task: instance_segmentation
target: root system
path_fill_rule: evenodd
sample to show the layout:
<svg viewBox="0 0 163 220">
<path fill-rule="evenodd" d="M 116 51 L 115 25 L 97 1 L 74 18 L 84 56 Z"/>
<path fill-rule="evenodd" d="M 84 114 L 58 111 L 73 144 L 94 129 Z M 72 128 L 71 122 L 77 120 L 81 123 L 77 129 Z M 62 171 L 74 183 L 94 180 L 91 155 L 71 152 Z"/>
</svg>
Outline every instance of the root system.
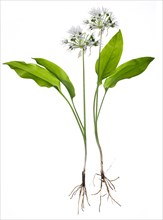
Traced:
<svg viewBox="0 0 163 220">
<path fill-rule="evenodd" d="M 82 175 L 82 184 L 78 185 L 75 187 L 73 189 L 69 195 L 71 200 L 77 193 L 79 195 L 78 200 L 78 215 L 79 213 L 79 208 L 80 210 L 80 207 L 83 212 L 85 208 L 85 198 L 87 202 L 90 207 L 90 204 L 88 198 L 87 192 L 85 184 L 85 173 L 83 170 Z"/>
<path fill-rule="evenodd" d="M 101 177 L 100 178 L 100 189 L 95 193 L 91 195 L 95 195 L 100 194 L 99 213 L 101 209 L 102 199 L 102 197 L 107 196 L 107 201 L 110 198 L 113 203 L 114 201 L 117 205 L 121 206 L 113 197 L 111 193 L 111 191 L 116 191 L 115 187 L 113 183 L 115 181 L 120 178 L 118 176 L 116 179 L 110 180 L 106 177 L 103 171 L 101 171 L 101 174 L 95 174 L 94 179 L 97 176 Z M 104 194 L 103 192 L 104 190 Z"/>
</svg>

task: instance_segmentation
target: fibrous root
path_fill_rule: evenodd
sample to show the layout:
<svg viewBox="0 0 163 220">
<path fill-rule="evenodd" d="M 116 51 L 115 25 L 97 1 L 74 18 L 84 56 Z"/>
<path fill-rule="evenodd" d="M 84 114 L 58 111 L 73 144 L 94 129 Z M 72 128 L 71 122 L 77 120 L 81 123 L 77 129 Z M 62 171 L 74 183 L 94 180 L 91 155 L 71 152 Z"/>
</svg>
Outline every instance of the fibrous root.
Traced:
<svg viewBox="0 0 163 220">
<path fill-rule="evenodd" d="M 116 179 L 110 180 L 106 177 L 103 171 L 101 171 L 101 174 L 96 173 L 94 177 L 95 179 L 95 176 L 99 176 L 100 178 L 100 189 L 95 193 L 91 195 L 95 195 L 100 194 L 99 212 L 100 212 L 102 200 L 102 197 L 107 196 L 107 201 L 109 198 L 110 196 L 111 201 L 116 203 L 117 205 L 121 206 L 113 197 L 111 194 L 111 190 L 114 191 L 116 191 L 114 184 L 112 182 L 116 181 L 116 180 L 120 178 L 118 176 Z M 105 188 L 105 192 L 106 193 L 102 194 L 103 189 L 103 185 Z"/>
<path fill-rule="evenodd" d="M 82 184 L 78 185 L 75 187 L 74 188 L 69 195 L 71 200 L 79 191 L 78 204 L 78 213 L 79 215 L 79 210 L 81 206 L 81 210 L 84 211 L 85 205 L 84 207 L 85 197 L 88 204 L 89 205 L 90 205 L 88 200 L 87 189 L 86 191 L 85 180 L 85 171 L 83 171 L 82 174 Z"/>
</svg>

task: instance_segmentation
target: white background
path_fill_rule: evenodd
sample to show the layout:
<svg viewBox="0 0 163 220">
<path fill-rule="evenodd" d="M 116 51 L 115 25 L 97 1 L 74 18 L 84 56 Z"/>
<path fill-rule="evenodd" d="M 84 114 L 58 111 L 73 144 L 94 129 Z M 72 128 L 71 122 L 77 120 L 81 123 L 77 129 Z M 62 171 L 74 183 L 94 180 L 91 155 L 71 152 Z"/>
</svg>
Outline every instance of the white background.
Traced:
<svg viewBox="0 0 163 220">
<path fill-rule="evenodd" d="M 2 62 L 14 60 L 23 60 L 27 62 L 32 62 L 31 57 L 42 57 L 53 61 L 62 67 L 69 75 L 76 88 L 76 94 L 75 102 L 81 116 L 82 114 L 82 80 L 81 59 L 77 58 L 77 52 L 69 53 L 60 43 L 67 35 L 66 31 L 73 25 L 81 24 L 83 19 L 88 18 L 88 12 L 92 7 L 103 6 L 112 10 L 117 18 L 124 38 L 124 51 L 122 56 L 121 63 L 133 58 L 144 56 L 152 56 L 156 58 L 143 74 L 135 78 L 119 82 L 116 87 L 108 92 L 101 114 L 99 129 L 101 142 L 103 147 L 105 171 L 112 165 L 106 175 L 110 178 L 121 177 L 115 184 L 118 191 L 113 196 L 122 204 L 121 208 L 109 201 L 104 196 L 101 213 L 98 212 L 99 197 L 90 195 L 97 190 L 92 183 L 94 173 L 99 172 L 99 156 L 93 133 L 92 106 L 92 101 L 96 83 L 96 75 L 94 71 L 94 65 L 99 49 L 93 48 L 91 56 L 86 55 L 86 72 L 88 139 L 87 185 L 91 207 L 86 206 L 85 212 L 77 216 L 77 197 L 70 201 L 68 195 L 73 187 L 81 183 L 81 173 L 83 166 L 83 144 L 80 132 L 69 108 L 63 99 L 56 90 L 38 87 L 32 80 L 25 80 L 20 78 L 10 69 L 6 66 L 2 66 L 1 98 L 2 104 L 2 130 L 1 153 L 1 211 L 2 219 L 161 219 L 162 171 L 161 122 L 162 102 L 162 70 L 161 66 L 162 56 L 162 20 L 161 15 L 162 1 L 156 1 L 47 1 L 2 1 L 2 35 L 1 50 Z M 103 42 L 104 45 L 117 30 L 112 30 Z M 98 178 L 95 185 L 98 186 Z"/>
</svg>

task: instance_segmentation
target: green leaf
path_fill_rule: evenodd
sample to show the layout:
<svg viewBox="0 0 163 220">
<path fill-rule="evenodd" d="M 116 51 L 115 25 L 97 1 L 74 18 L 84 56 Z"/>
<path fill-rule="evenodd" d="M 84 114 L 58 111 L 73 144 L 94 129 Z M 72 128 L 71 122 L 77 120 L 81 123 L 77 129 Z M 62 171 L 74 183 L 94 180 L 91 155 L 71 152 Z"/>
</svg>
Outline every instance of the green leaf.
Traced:
<svg viewBox="0 0 163 220">
<path fill-rule="evenodd" d="M 75 90 L 73 85 L 68 76 L 64 70 L 54 63 L 45 59 L 41 58 L 33 58 L 37 63 L 43 66 L 49 71 L 53 74 L 54 74 L 55 77 L 58 78 L 59 81 L 61 81 L 68 91 L 70 95 L 70 96 L 72 99 L 75 95 Z"/>
<path fill-rule="evenodd" d="M 47 70 L 35 64 L 28 64 L 24 62 L 18 61 L 13 61 L 9 62 L 3 63 L 6 64 L 12 69 L 16 71 L 15 72 L 21 77 L 24 78 L 33 79 L 39 86 L 50 87 L 54 87 L 58 90 L 60 91 L 60 83 L 58 79 L 51 73 Z"/>
<path fill-rule="evenodd" d="M 99 84 L 101 84 L 103 79 L 107 78 L 110 74 L 111 75 L 116 68 L 118 64 L 122 54 L 123 48 L 123 40 L 121 31 L 119 30 L 106 45 L 103 49 L 100 54 L 100 68 L 99 67 L 99 58 L 96 62 L 95 68 L 97 75 L 98 73 L 98 78 Z M 98 70 L 100 69 L 100 71 Z"/>
<path fill-rule="evenodd" d="M 147 68 L 151 61 L 155 60 L 154 59 L 153 57 L 141 57 L 143 58 L 139 58 L 131 60 L 121 65 L 116 69 L 112 75 L 105 80 L 104 86 L 105 90 L 106 90 L 115 86 L 118 81 L 125 79 L 134 77 L 140 74 L 145 71 L 146 67 Z"/>
</svg>

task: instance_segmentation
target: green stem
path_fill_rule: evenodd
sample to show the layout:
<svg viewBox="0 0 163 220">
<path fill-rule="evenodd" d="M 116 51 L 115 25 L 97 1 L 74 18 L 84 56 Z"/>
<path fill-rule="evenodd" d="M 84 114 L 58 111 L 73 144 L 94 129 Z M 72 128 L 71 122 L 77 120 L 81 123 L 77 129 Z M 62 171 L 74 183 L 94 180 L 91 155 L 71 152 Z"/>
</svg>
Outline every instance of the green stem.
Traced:
<svg viewBox="0 0 163 220">
<path fill-rule="evenodd" d="M 85 152 L 84 161 L 84 165 L 83 172 L 85 176 L 86 163 L 87 159 L 87 143 L 86 126 L 86 101 L 85 84 L 85 70 L 84 53 L 84 49 L 82 49 L 82 59 L 83 75 L 83 106 L 84 122 L 84 126 L 82 123 L 78 113 L 76 109 L 75 105 L 73 101 L 73 99 L 71 99 L 72 105 L 71 104 L 69 101 L 62 92 L 59 92 L 66 101 L 70 107 L 74 115 L 81 132 L 83 137 L 84 143 Z"/>
<path fill-rule="evenodd" d="M 96 121 L 96 100 L 97 88 L 96 88 L 94 96 L 93 105 L 93 113 L 94 125 L 95 127 Z"/>
<path fill-rule="evenodd" d="M 101 102 L 97 115 L 97 120 L 99 117 L 99 116 L 101 109 L 103 105 L 104 100 L 106 96 L 107 91 L 105 91 L 104 95 Z"/>
<path fill-rule="evenodd" d="M 78 113 L 75 106 L 73 99 L 71 99 L 73 107 L 79 122 L 80 122 L 80 124 L 83 130 L 84 130 L 84 127 L 82 123 Z"/>
<path fill-rule="evenodd" d="M 99 85 L 97 85 L 96 92 L 96 100 L 95 113 L 96 119 L 97 121 L 98 108 L 98 95 L 99 89 Z"/>
<path fill-rule="evenodd" d="M 103 155 L 102 150 L 99 139 L 98 132 L 98 128 L 97 124 L 98 118 L 96 115 L 96 110 L 95 112 L 96 108 L 97 102 L 96 104 L 97 96 L 97 87 L 95 93 L 94 97 L 93 108 L 94 122 L 95 136 L 96 142 L 99 149 L 100 154 L 101 168 L 101 173 L 103 170 Z"/>
<path fill-rule="evenodd" d="M 83 127 L 82 127 L 78 118 L 75 111 L 72 106 L 70 102 L 69 101 L 61 91 L 59 91 L 59 92 L 66 101 L 70 107 L 74 115 L 78 125 L 82 134 L 83 138 L 84 139 L 85 139 Z"/>
<path fill-rule="evenodd" d="M 102 105 L 101 104 L 98 112 L 98 101 L 99 85 L 101 84 L 101 80 L 100 65 L 100 57 L 101 49 L 102 33 L 102 29 L 100 32 L 100 41 L 99 50 L 98 67 L 98 76 L 97 85 L 94 97 L 93 110 L 94 118 L 94 122 L 95 136 L 96 140 L 99 150 L 100 154 L 101 166 L 101 172 L 103 172 L 103 155 L 102 150 L 99 139 L 98 132 L 98 122 L 97 124 L 98 120 L 99 114 L 101 110 Z M 103 105 L 103 101 L 104 101 L 103 99 L 102 103 Z"/>
<path fill-rule="evenodd" d="M 101 48 L 102 34 L 102 29 L 100 32 L 100 40 L 99 51 L 98 66 L 98 78 L 97 82 L 96 95 L 96 116 L 97 118 L 98 110 L 98 94 L 99 86 L 101 82 L 100 83 L 101 79 L 100 66 L 101 56 L 100 58 Z"/>
<path fill-rule="evenodd" d="M 84 120 L 84 136 L 85 152 L 84 166 L 84 170 L 83 168 L 84 172 L 86 167 L 87 153 L 87 141 L 86 126 L 86 101 L 85 86 L 85 69 L 84 54 L 84 49 L 82 49 L 82 57 L 83 73 L 83 110 L 84 116 L 83 114 Z"/>
</svg>

